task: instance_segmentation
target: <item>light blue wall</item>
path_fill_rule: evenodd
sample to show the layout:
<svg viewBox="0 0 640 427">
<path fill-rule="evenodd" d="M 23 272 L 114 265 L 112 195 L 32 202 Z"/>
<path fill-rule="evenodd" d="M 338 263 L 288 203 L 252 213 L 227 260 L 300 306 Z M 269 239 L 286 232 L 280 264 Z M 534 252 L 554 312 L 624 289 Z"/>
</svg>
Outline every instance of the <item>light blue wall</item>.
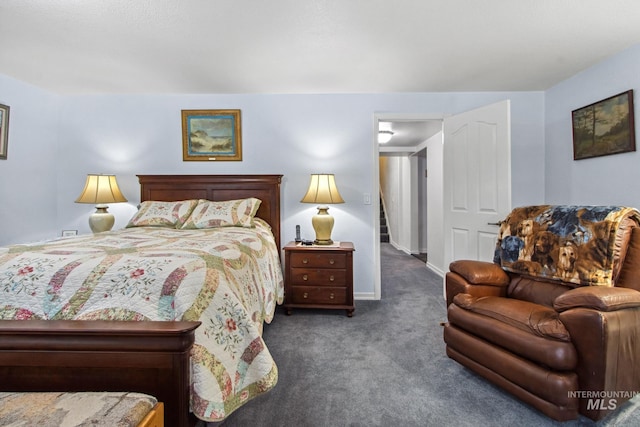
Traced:
<svg viewBox="0 0 640 427">
<path fill-rule="evenodd" d="M 35 241 L 51 236 L 59 228 L 57 204 L 57 192 L 56 178 L 59 165 L 58 136 L 58 109 L 59 97 L 37 88 L 0 75 L 0 103 L 10 107 L 8 138 L 8 158 L 0 161 L 0 243 Z"/>
<path fill-rule="evenodd" d="M 526 179 L 542 169 L 544 161 L 543 138 L 544 93 L 465 93 L 302 95 L 155 95 L 53 96 L 37 90 L 34 105 L 50 99 L 53 103 L 37 107 L 59 116 L 59 126 L 52 130 L 50 120 L 35 114 L 28 123 L 18 122 L 19 134 L 35 128 L 38 134 L 46 134 L 59 150 L 50 149 L 39 161 L 43 166 L 39 185 L 48 200 L 47 207 L 58 215 L 56 220 L 33 225 L 31 236 L 11 227 L 7 212 L 0 216 L 2 231 L 0 244 L 23 242 L 33 236 L 41 238 L 58 236 L 62 229 L 77 229 L 84 233 L 89 232 L 87 221 L 93 207 L 72 203 L 81 192 L 86 173 L 115 173 L 129 203 L 112 205 L 109 210 L 116 215 L 116 228 L 124 226 L 140 200 L 136 174 L 199 174 L 284 173 L 283 196 L 283 242 L 294 239 L 296 223 L 301 225 L 303 238 L 314 237 L 310 222 L 316 206 L 298 203 L 307 188 L 309 173 L 334 172 L 345 203 L 330 208 L 336 220 L 333 236 L 334 240 L 349 240 L 355 243 L 355 293 L 361 296 L 373 295 L 375 274 L 374 243 L 375 212 L 372 205 L 363 205 L 363 193 L 375 195 L 374 170 L 375 163 L 373 122 L 374 112 L 454 114 L 509 98 L 512 106 L 512 152 L 514 176 L 513 189 L 514 203 L 542 203 L 544 193 L 544 181 Z M 240 109 L 242 113 L 243 162 L 182 162 L 180 109 L 228 109 Z M 28 155 L 9 151 L 14 181 L 25 181 L 35 187 L 35 177 L 25 173 L 33 159 Z M 21 203 L 12 195 L 12 208 L 17 216 L 31 213 L 42 205 L 29 197 L 29 203 Z M 15 80 L 0 79 L 0 94 L 7 86 L 20 92 L 32 90 Z M 2 194 L 12 193 L 18 190 L 2 181 Z M 10 141 L 12 145 L 30 143 L 28 136 Z M 19 115 L 33 106 L 20 104 L 15 109 Z M 2 100 L 9 104 L 16 100 Z"/>
<path fill-rule="evenodd" d="M 545 182 L 546 202 L 554 204 L 616 204 L 640 207 L 640 151 L 573 161 L 571 111 L 631 89 L 635 91 L 635 108 L 636 126 L 638 128 L 640 83 L 640 45 L 637 45 L 576 75 L 548 90 L 545 98 L 545 143 L 546 147 L 545 166 L 546 177 Z"/>
</svg>

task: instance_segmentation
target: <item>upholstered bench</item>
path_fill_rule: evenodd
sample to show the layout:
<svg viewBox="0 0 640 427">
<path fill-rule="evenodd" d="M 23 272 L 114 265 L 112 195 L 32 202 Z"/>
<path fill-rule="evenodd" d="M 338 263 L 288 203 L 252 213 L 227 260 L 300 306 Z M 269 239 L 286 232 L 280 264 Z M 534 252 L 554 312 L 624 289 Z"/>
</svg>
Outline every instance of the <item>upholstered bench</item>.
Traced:
<svg viewBox="0 0 640 427">
<path fill-rule="evenodd" d="M 127 427 L 164 427 L 164 405 L 154 397 L 139 393 L 113 392 L 0 392 L 0 426 L 7 426 L 73 427 L 82 426 Z"/>
</svg>

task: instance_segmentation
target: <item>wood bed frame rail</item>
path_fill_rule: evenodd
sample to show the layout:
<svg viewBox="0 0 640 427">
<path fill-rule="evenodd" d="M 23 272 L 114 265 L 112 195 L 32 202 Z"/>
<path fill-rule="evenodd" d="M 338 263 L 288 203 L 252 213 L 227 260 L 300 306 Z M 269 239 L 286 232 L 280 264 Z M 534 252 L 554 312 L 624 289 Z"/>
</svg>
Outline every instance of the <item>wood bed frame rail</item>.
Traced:
<svg viewBox="0 0 640 427">
<path fill-rule="evenodd" d="M 190 418 L 189 401 L 190 350 L 194 342 L 194 332 L 201 322 L 167 321 L 142 322 L 130 321 L 16 320 L 1 320 L 0 328 L 0 391 L 25 392 L 51 391 L 64 392 L 101 391 L 140 392 L 154 396 L 165 405 L 165 425 L 185 427 L 195 424 L 195 417 Z"/>
</svg>

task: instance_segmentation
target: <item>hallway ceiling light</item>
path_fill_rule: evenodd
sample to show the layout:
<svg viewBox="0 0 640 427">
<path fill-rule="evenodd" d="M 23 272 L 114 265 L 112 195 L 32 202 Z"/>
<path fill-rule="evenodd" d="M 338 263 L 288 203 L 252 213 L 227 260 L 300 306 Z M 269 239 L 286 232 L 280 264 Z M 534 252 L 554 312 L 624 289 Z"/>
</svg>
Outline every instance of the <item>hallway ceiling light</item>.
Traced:
<svg viewBox="0 0 640 427">
<path fill-rule="evenodd" d="M 378 134 L 378 143 L 384 143 L 382 144 L 389 142 L 394 134 L 395 133 L 389 130 L 380 130 Z"/>
</svg>

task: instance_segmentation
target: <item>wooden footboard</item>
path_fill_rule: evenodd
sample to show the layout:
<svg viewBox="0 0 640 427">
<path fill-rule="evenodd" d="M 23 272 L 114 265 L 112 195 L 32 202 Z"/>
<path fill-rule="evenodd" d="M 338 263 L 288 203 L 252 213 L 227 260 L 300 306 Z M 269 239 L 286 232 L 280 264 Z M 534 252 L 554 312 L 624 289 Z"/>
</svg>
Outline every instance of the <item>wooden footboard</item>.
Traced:
<svg viewBox="0 0 640 427">
<path fill-rule="evenodd" d="M 0 391 L 125 391 L 146 393 L 154 396 L 165 405 L 165 426 L 190 426 L 196 420 L 189 415 L 189 354 L 194 342 L 194 332 L 201 322 L 160 322 L 79 321 L 1 320 L 0 328 Z"/>
</svg>

